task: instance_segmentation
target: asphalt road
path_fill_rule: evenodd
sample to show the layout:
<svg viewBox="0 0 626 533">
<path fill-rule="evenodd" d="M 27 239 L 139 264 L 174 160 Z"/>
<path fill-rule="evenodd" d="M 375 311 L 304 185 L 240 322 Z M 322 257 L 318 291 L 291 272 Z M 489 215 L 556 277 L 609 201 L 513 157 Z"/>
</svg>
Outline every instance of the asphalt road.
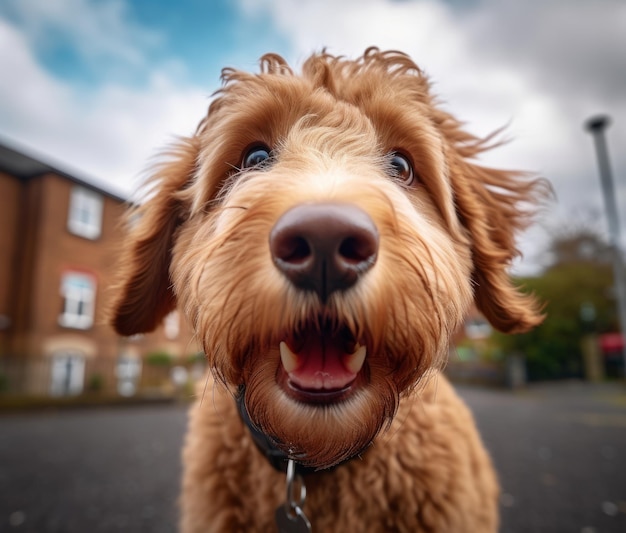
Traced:
<svg viewBox="0 0 626 533">
<path fill-rule="evenodd" d="M 186 407 L 177 405 L 66 410 L 0 415 L 0 532 L 171 532 L 176 530 L 180 467 L 179 452 L 186 421 Z M 626 390 L 613 386 L 591 387 L 577 383 L 534 387 L 520 393 L 464 388 L 459 390 L 473 409 L 487 445 L 499 470 L 503 491 L 502 500 L 502 533 L 544 532 L 626 533 Z"/>
</svg>

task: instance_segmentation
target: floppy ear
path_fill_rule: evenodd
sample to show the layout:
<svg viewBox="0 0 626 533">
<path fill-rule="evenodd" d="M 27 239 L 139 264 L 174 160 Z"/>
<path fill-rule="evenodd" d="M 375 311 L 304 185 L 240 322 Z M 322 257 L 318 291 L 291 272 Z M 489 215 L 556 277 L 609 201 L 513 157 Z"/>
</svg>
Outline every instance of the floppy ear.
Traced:
<svg viewBox="0 0 626 533">
<path fill-rule="evenodd" d="M 526 331 L 539 324 L 544 318 L 540 306 L 533 295 L 524 293 L 511 282 L 508 272 L 512 259 L 520 254 L 515 245 L 515 233 L 529 224 L 531 212 L 527 210 L 550 191 L 549 185 L 543 179 L 530 179 L 522 173 L 485 168 L 470 161 L 478 154 L 490 148 L 488 144 L 493 135 L 482 141 L 461 131 L 457 122 L 449 117 L 441 125 L 452 146 L 448 159 L 450 174 L 459 219 L 469 234 L 472 248 L 475 301 L 478 308 L 495 328 L 506 333 L 518 333 Z"/>
<path fill-rule="evenodd" d="M 118 281 L 110 313 L 110 321 L 118 334 L 127 336 L 154 330 L 168 313 L 174 309 L 176 301 L 171 285 L 169 270 L 175 231 L 185 216 L 186 211 L 177 193 L 185 187 L 196 170 L 198 151 L 197 138 L 182 138 L 166 155 L 170 160 L 157 166 L 149 183 L 148 199 L 129 214 L 128 225 L 129 233 L 124 242 L 119 263 Z"/>
<path fill-rule="evenodd" d="M 457 210 L 462 223 L 468 230 L 471 238 L 474 269 L 473 274 L 476 306 L 496 329 L 508 333 L 517 333 L 526 331 L 539 324 L 543 319 L 540 307 L 533 295 L 523 293 L 513 285 L 508 273 L 511 261 L 519 253 L 515 246 L 515 231 L 525 226 L 527 215 L 520 210 L 519 202 L 531 202 L 537 182 L 529 181 L 514 173 L 482 167 L 464 161 L 454 168 Z"/>
</svg>

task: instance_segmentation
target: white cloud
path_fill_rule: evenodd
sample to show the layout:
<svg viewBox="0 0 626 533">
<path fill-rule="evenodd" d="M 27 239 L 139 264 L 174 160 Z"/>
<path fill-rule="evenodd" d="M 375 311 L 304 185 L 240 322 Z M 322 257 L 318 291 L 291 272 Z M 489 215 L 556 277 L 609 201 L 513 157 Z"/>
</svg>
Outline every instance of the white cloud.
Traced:
<svg viewBox="0 0 626 533">
<path fill-rule="evenodd" d="M 112 60 L 137 67 L 145 65 L 144 51 L 154 47 L 162 42 L 162 36 L 157 32 L 133 23 L 128 16 L 128 9 L 124 0 L 108 0 L 104 2 L 95 2 L 91 0 L 8 0 L 5 9 L 18 21 L 29 42 L 39 49 L 48 46 L 54 46 L 61 39 L 67 42 L 82 58 L 86 64 L 94 63 L 99 66 L 103 61 Z"/>
<path fill-rule="evenodd" d="M 76 169 L 77 175 L 92 176 L 126 194 L 137 188 L 139 175 L 152 155 L 176 135 L 190 135 L 205 112 L 208 104 L 208 93 L 193 87 L 177 86 L 168 76 L 154 72 L 144 88 L 131 88 L 110 83 L 97 88 L 90 92 L 84 92 L 52 76 L 38 64 L 26 37 L 16 29 L 0 19 L 0 58 L 0 72 L 11 73 L 0 78 L 0 134 L 62 163 L 64 169 Z"/>
<path fill-rule="evenodd" d="M 240 0 L 243 10 L 250 13 L 265 9 L 271 15 L 277 28 L 290 39 L 293 49 L 290 60 L 301 61 L 311 53 L 327 47 L 331 53 L 354 55 L 361 53 L 369 46 L 378 46 L 385 49 L 399 49 L 416 53 L 420 51 L 427 52 L 432 61 L 422 67 L 445 70 L 446 66 L 455 60 L 457 50 L 463 46 L 462 34 L 452 32 L 453 28 L 449 23 L 450 13 L 444 4 L 434 1 L 415 3 L 391 3 L 379 0 L 349 0 L 338 2 L 331 0 Z"/>
</svg>

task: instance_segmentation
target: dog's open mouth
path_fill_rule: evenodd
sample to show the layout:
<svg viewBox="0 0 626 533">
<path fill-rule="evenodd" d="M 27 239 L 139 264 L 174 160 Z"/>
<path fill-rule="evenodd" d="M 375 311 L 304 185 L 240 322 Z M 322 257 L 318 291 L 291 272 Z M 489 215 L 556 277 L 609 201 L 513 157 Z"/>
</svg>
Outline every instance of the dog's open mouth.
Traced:
<svg viewBox="0 0 626 533">
<path fill-rule="evenodd" d="M 309 328 L 297 334 L 293 334 L 280 343 L 282 370 L 279 374 L 279 382 L 288 394 L 299 401 L 310 403 L 328 403 L 340 401 L 346 397 L 355 385 L 363 368 L 367 352 L 366 346 L 359 343 L 346 327 L 337 332 L 336 328 L 323 327 Z"/>
</svg>

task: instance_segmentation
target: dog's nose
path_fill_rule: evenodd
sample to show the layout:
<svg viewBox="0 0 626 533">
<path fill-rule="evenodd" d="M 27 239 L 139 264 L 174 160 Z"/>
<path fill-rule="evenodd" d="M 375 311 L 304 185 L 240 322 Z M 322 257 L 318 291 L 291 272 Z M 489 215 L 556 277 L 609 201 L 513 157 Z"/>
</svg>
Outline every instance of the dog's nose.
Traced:
<svg viewBox="0 0 626 533">
<path fill-rule="evenodd" d="M 270 234 L 270 249 L 273 260 L 278 269 L 296 286 L 302 289 L 315 291 L 324 302 L 332 292 L 344 290 L 355 284 L 359 277 L 373 266 L 377 257 L 379 240 L 377 228 L 368 214 L 355 205 L 339 203 L 311 203 L 296 206 L 284 213 L 276 223 Z"/>
</svg>

